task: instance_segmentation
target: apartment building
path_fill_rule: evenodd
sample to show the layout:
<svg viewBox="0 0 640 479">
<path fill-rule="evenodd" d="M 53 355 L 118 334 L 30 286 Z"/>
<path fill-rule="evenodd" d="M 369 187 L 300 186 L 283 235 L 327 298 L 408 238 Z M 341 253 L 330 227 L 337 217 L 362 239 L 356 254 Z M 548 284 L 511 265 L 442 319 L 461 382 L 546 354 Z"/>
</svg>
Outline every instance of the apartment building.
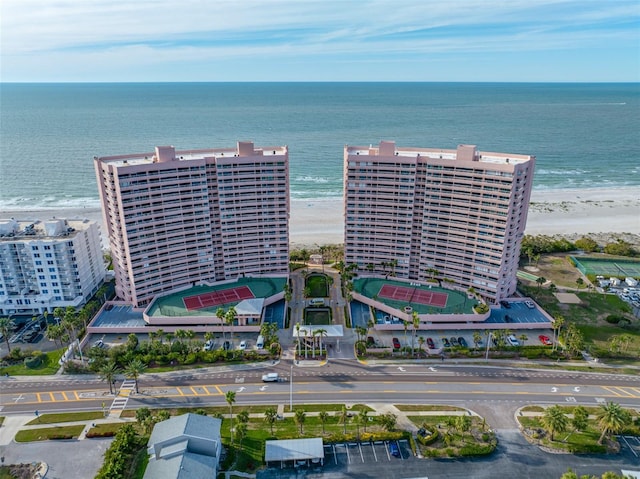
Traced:
<svg viewBox="0 0 640 479">
<path fill-rule="evenodd" d="M 102 254 L 99 228 L 96 222 L 85 220 L 76 220 L 54 219 L 46 221 L 19 221 L 9 219 L 0 221 L 0 315 L 23 314 L 39 314 L 45 311 L 52 312 L 56 308 L 81 307 L 95 294 L 105 280 L 106 270 Z"/>
<path fill-rule="evenodd" d="M 232 279 L 248 274 L 288 273 L 289 235 L 289 195 L 288 150 L 287 146 L 255 148 L 252 142 L 238 142 L 236 148 L 177 151 L 172 146 L 156 147 L 154 152 L 94 159 L 102 207 L 114 264 L 117 296 L 139 308 L 146 305 L 158 294 L 194 285 Z"/>
<path fill-rule="evenodd" d="M 496 302 L 515 293 L 517 280 L 516 276 L 522 237 L 525 229 L 536 157 L 531 156 L 478 151 L 474 145 L 459 145 L 456 150 L 450 150 L 396 147 L 395 142 L 382 141 L 378 146 L 345 146 L 344 156 L 345 262 L 358 264 L 360 270 L 395 275 L 402 278 L 425 280 L 431 277 L 445 278 L 458 288 L 472 288 L 490 302 Z"/>
</svg>

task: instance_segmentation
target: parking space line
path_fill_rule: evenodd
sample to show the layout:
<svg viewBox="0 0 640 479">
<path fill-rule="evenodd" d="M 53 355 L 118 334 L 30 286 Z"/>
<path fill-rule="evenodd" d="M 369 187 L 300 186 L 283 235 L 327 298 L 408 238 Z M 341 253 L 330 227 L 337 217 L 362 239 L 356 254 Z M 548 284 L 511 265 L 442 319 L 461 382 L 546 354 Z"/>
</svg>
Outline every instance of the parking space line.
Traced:
<svg viewBox="0 0 640 479">
<path fill-rule="evenodd" d="M 363 463 L 365 462 L 362 450 L 361 443 L 362 442 L 358 442 L 358 446 L 360 453 L 361 459 Z"/>
<path fill-rule="evenodd" d="M 624 441 L 625 443 L 629 448 L 636 458 L 638 458 L 638 454 L 635 450 L 633 446 L 630 445 L 625 436 L 618 436 L 621 437 Z"/>
<path fill-rule="evenodd" d="M 199 396 L 200 394 L 195 388 L 191 386 L 192 387 L 189 387 L 194 394 L 194 395 Z"/>
<path fill-rule="evenodd" d="M 181 389 L 179 388 L 181 387 L 176 387 L 176 389 L 180 395 L 181 396 L 185 396 L 185 395 Z"/>
<path fill-rule="evenodd" d="M 62 391 L 61 392 L 61 393 L 65 401 L 69 401 L 69 397 L 68 399 L 66 392 Z"/>
<path fill-rule="evenodd" d="M 373 442 L 370 443 L 371 445 L 374 457 L 376 462 L 378 462 L 377 455 L 375 451 L 375 447 Z"/>
<path fill-rule="evenodd" d="M 348 444 L 345 444 L 345 449 L 347 456 L 348 460 L 348 464 L 351 464 L 351 460 L 350 457 Z"/>
<path fill-rule="evenodd" d="M 206 393 L 206 395 L 213 395 L 207 388 L 206 386 L 202 386 L 202 388 Z"/>
<path fill-rule="evenodd" d="M 75 399 L 78 400 L 80 400 L 80 398 L 77 392 L 78 391 L 73 391 L 74 396 L 75 394 Z"/>
</svg>

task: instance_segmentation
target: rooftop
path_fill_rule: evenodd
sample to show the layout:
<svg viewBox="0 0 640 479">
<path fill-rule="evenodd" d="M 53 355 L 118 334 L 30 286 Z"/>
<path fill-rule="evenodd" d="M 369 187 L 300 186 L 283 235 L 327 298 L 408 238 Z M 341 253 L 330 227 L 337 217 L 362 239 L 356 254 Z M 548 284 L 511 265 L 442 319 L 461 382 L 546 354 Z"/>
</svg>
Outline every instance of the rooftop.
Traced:
<svg viewBox="0 0 640 479">
<path fill-rule="evenodd" d="M 24 239 L 28 240 L 71 237 L 75 235 L 77 231 L 82 231 L 87 229 L 92 225 L 96 223 L 86 219 L 61 219 L 53 218 L 49 220 L 42 221 L 38 220 L 17 220 L 13 218 L 9 219 L 0 219 L 0 240 L 9 240 Z"/>
</svg>

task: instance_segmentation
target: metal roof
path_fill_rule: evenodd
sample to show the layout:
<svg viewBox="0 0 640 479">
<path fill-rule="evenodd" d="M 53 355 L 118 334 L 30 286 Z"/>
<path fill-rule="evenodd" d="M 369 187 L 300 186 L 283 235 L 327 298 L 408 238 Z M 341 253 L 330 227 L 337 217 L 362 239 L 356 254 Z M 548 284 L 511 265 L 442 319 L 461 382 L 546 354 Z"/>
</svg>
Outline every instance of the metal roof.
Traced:
<svg viewBox="0 0 640 479">
<path fill-rule="evenodd" d="M 280 461 L 292 461 L 312 459 L 324 459 L 324 450 L 322 438 L 309 438 L 305 439 L 276 440 L 266 441 L 265 462 Z"/>
</svg>

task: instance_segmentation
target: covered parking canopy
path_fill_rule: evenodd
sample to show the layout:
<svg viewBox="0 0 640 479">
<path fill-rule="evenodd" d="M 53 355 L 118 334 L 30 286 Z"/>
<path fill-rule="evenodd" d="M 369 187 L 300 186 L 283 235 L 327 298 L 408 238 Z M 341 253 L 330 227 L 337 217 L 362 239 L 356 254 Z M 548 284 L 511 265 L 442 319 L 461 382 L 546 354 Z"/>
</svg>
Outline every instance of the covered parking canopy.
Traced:
<svg viewBox="0 0 640 479">
<path fill-rule="evenodd" d="M 320 461 L 322 464 L 324 460 L 324 451 L 322 438 L 310 438 L 306 439 L 277 440 L 266 441 L 265 462 L 268 464 L 272 462 L 280 462 L 282 468 L 285 462 L 292 461 L 306 461 L 310 460 L 314 462 Z"/>
</svg>

